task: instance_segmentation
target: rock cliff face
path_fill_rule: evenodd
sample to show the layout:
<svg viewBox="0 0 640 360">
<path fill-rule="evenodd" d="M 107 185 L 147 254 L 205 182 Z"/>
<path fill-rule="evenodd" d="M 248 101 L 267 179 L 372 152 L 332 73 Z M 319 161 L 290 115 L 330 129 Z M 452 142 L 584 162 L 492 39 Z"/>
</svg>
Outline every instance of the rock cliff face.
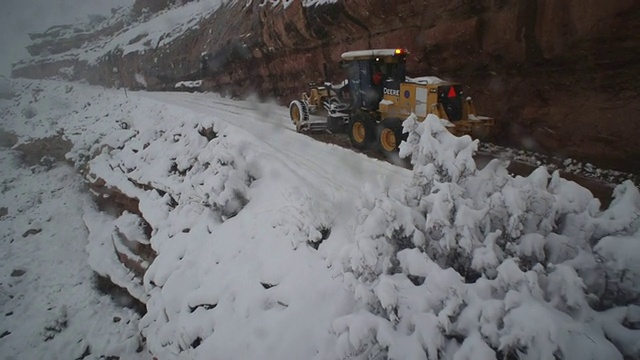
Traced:
<svg viewBox="0 0 640 360">
<path fill-rule="evenodd" d="M 303 7 L 300 1 L 293 1 L 286 7 L 237 2 L 225 5 L 200 25 L 169 45 L 141 53 L 112 53 L 95 66 L 76 69 L 76 76 L 101 84 L 137 87 L 136 74 L 144 74 L 148 89 L 163 90 L 181 80 L 204 79 L 204 89 L 225 90 L 237 95 L 253 92 L 287 102 L 303 91 L 308 83 L 323 80 L 323 64 L 327 64 L 330 80 L 342 80 L 342 74 L 337 64 L 341 53 L 348 50 L 385 47 L 406 47 L 411 53 L 408 62 L 409 76 L 434 75 L 463 83 L 483 113 L 497 118 L 500 126 L 494 142 L 591 161 L 601 166 L 635 172 L 640 171 L 640 142 L 636 141 L 640 128 L 636 119 L 640 118 L 639 86 L 637 82 L 640 67 L 637 63 L 640 53 L 640 3 L 634 0 L 566 0 L 562 1 L 544 0 L 395 0 L 350 0 L 314 7 Z M 48 72 L 27 67 L 17 68 L 13 75 L 24 76 L 35 73 L 45 77 Z M 168 0 L 152 11 L 159 10 L 174 3 Z M 140 13 L 145 6 L 141 0 L 135 5 Z"/>
</svg>

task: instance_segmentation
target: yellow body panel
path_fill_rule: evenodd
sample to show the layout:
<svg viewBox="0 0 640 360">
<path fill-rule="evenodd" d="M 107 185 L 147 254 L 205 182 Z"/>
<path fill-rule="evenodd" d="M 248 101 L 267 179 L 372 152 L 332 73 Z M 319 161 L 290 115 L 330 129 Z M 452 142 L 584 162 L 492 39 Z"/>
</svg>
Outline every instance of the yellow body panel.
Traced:
<svg viewBox="0 0 640 360">
<path fill-rule="evenodd" d="M 419 121 L 423 121 L 428 114 L 433 114 L 444 120 L 449 120 L 447 115 L 442 106 L 438 101 L 438 87 L 444 85 L 457 85 L 450 83 L 428 84 L 406 83 L 400 83 L 400 90 L 385 89 L 383 99 L 380 103 L 378 110 L 382 119 L 394 118 L 403 119 L 414 113 L 417 117 Z M 482 133 L 487 132 L 487 129 L 495 124 L 495 120 L 490 118 L 477 116 L 475 106 L 470 98 L 463 99 L 463 114 L 462 119 L 448 124 L 449 131 L 458 136 L 475 133 Z"/>
<path fill-rule="evenodd" d="M 440 84 L 436 85 L 425 85 L 413 83 L 400 83 L 400 90 L 385 89 L 383 100 L 380 104 L 379 110 L 382 118 L 405 118 L 413 113 L 417 116 L 419 121 L 424 120 L 428 114 L 435 114 L 442 118 L 447 118 L 445 113 L 440 114 L 437 108 L 437 89 Z"/>
</svg>

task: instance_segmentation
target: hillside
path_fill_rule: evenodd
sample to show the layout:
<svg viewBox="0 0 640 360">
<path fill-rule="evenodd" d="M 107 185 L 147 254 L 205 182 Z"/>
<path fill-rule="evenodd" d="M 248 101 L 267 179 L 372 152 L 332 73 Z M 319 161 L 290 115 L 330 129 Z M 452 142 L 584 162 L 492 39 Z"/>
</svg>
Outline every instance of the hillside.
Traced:
<svg viewBox="0 0 640 360">
<path fill-rule="evenodd" d="M 521 1 L 394 1 L 277 1 L 268 3 L 209 0 L 181 2 L 147 2 L 138 0 L 130 12 L 119 14 L 94 30 L 93 37 L 82 33 L 67 37 L 54 36 L 39 38 L 31 48 L 33 59 L 15 66 L 13 76 L 34 78 L 53 77 L 85 79 L 94 84 L 152 90 L 172 89 L 178 81 L 203 79 L 202 90 L 224 91 L 237 96 L 253 93 L 285 104 L 305 89 L 306 84 L 324 79 L 323 64 L 327 64 L 331 80 L 343 79 L 337 64 L 343 51 L 376 47 L 407 47 L 412 53 L 409 59 L 410 75 L 435 75 L 467 84 L 466 93 L 472 95 L 481 111 L 498 119 L 499 128 L 492 141 L 498 144 L 577 159 L 605 168 L 638 173 L 640 148 L 635 138 L 640 132 L 636 120 L 640 114 L 637 83 L 640 18 L 639 4 L 633 0 L 548 2 L 539 0 Z"/>
</svg>

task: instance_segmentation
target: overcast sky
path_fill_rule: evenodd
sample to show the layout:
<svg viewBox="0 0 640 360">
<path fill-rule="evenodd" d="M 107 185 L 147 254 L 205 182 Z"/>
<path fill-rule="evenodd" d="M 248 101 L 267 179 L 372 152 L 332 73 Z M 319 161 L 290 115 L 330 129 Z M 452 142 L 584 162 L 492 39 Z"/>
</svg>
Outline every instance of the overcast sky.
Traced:
<svg viewBox="0 0 640 360">
<path fill-rule="evenodd" d="M 88 14 L 99 14 L 110 15 L 110 8 L 133 4 L 134 0 L 0 0 L 0 48 L 0 75 L 10 76 L 10 64 L 28 56 L 25 46 L 29 43 L 28 32 L 41 32 L 54 25 L 73 23 L 87 19 Z"/>
</svg>

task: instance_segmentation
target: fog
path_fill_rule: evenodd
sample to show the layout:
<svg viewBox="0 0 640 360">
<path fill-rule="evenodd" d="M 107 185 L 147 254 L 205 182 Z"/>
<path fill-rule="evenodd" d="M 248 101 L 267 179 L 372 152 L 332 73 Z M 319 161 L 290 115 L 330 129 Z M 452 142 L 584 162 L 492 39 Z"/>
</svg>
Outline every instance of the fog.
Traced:
<svg viewBox="0 0 640 360">
<path fill-rule="evenodd" d="M 28 56 L 25 47 L 29 42 L 28 32 L 41 32 L 54 25 L 73 23 L 86 20 L 88 14 L 98 14 L 109 15 L 111 8 L 132 4 L 135 0 L 8 0 L 3 0 L 0 15 L 0 74 L 9 78 L 11 70 L 11 64 Z"/>
</svg>

